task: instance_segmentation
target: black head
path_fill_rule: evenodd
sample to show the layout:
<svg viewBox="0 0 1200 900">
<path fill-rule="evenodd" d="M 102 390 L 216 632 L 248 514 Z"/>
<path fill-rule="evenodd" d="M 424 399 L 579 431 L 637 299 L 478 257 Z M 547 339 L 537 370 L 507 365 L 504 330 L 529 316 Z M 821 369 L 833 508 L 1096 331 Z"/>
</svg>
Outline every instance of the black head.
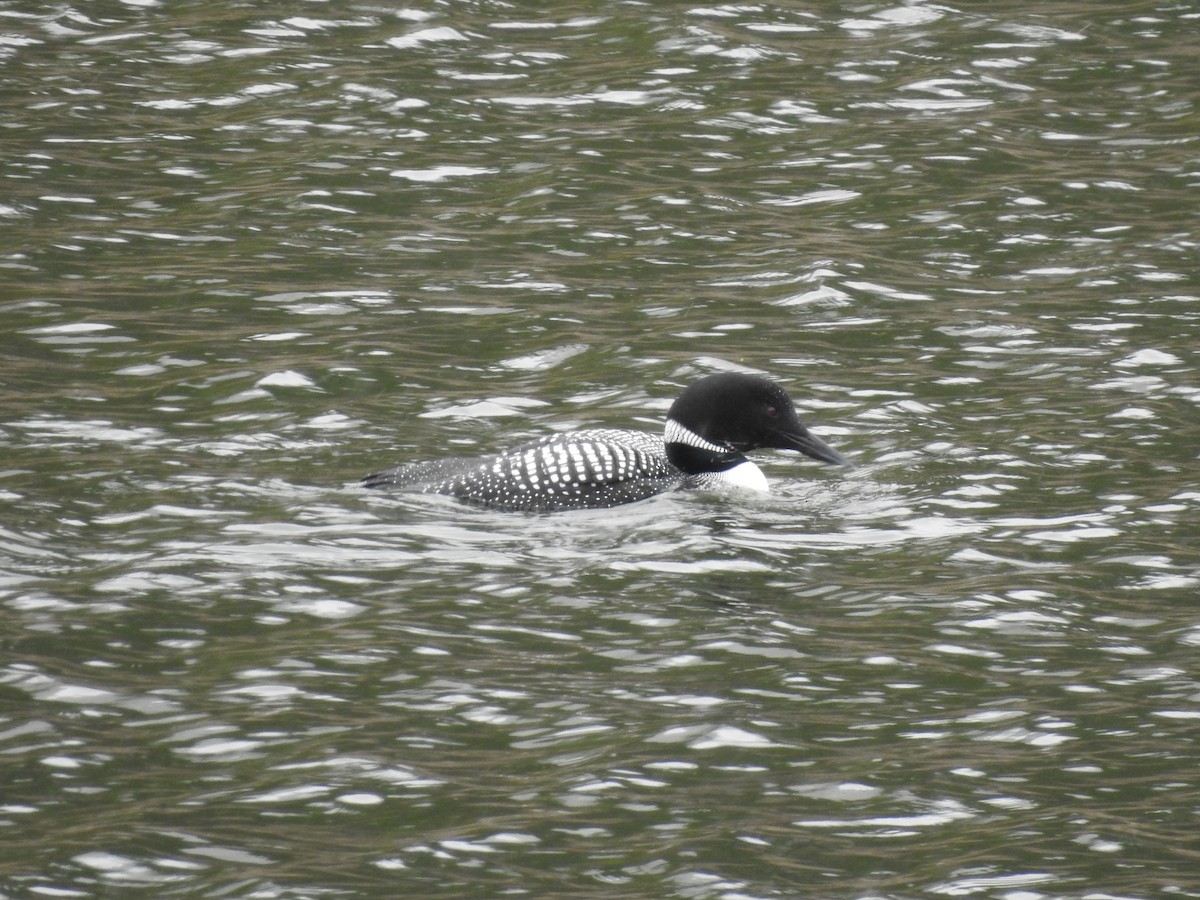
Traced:
<svg viewBox="0 0 1200 900">
<path fill-rule="evenodd" d="M 834 464 L 847 464 L 847 459 L 809 432 L 797 415 L 793 402 L 781 386 L 761 376 L 739 373 L 718 373 L 698 380 L 685 389 L 669 410 L 668 417 L 704 440 L 740 454 L 760 447 L 794 450 L 821 461 Z"/>
</svg>

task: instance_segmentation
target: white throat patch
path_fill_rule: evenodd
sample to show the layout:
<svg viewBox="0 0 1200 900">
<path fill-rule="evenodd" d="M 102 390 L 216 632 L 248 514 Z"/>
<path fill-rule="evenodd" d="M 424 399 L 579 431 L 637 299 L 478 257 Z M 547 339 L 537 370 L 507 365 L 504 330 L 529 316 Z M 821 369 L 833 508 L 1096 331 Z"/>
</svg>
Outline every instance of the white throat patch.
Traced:
<svg viewBox="0 0 1200 900">
<path fill-rule="evenodd" d="M 770 493 L 768 481 L 761 469 L 754 463 L 747 460 L 728 470 L 713 475 L 714 482 L 721 485 L 765 493 Z"/>
</svg>

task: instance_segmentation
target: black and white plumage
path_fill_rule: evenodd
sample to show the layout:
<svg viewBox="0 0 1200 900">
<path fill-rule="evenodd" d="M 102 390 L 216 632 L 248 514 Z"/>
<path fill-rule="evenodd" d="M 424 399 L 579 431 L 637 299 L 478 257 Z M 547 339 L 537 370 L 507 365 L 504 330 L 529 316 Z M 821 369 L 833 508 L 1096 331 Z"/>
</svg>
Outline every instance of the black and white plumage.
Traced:
<svg viewBox="0 0 1200 900">
<path fill-rule="evenodd" d="M 364 477 L 366 487 L 444 494 L 499 509 L 537 511 L 610 507 L 643 499 L 682 485 L 703 486 L 733 485 L 766 492 L 767 478 L 744 454 L 759 448 L 791 449 L 827 463 L 845 464 L 843 456 L 806 430 L 784 388 L 763 377 L 738 373 L 723 373 L 704 377 L 686 388 L 669 410 L 663 435 L 616 429 L 592 429 L 555 434 L 495 455 L 464 459 L 448 459 L 393 468 Z"/>
</svg>

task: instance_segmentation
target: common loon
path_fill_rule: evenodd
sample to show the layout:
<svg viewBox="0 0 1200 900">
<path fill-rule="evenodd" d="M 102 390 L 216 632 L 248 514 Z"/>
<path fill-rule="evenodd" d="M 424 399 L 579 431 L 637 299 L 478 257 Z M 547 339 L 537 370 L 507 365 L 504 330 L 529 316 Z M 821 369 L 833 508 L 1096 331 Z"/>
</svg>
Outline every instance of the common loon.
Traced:
<svg viewBox="0 0 1200 900">
<path fill-rule="evenodd" d="M 705 487 L 729 485 L 767 491 L 766 476 L 743 454 L 758 448 L 790 449 L 831 464 L 846 464 L 844 457 L 808 431 L 797 416 L 792 400 L 781 386 L 760 376 L 737 373 L 721 373 L 705 377 L 689 385 L 670 407 L 662 436 L 632 430 L 594 429 L 554 434 L 495 455 L 444 460 L 400 466 L 363 477 L 364 486 L 443 494 L 502 510 L 539 511 L 610 507 L 643 499 L 682 485 Z"/>
</svg>

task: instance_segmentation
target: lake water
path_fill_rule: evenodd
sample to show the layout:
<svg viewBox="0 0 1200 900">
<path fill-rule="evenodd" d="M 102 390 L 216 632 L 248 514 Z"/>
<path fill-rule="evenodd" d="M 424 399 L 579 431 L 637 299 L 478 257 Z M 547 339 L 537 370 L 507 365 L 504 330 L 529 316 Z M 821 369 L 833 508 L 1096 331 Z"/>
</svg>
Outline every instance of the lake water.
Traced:
<svg viewBox="0 0 1200 900">
<path fill-rule="evenodd" d="M 176 897 L 1065 898 L 1199 897 L 1200 729 L 1200 283 L 1196 210 L 1200 207 L 1199 11 L 1180 2 L 649 4 L 102 2 L 0 8 L 0 501 L 0 895 L 7 897 Z M 756 456 L 775 486 L 769 497 L 678 492 L 619 509 L 552 515 L 500 514 L 433 497 L 366 493 L 356 479 L 397 462 L 494 451 L 564 427 L 658 427 L 682 384 L 727 368 L 765 372 L 788 387 L 813 430 L 855 462 L 844 470 L 769 450 Z"/>
</svg>

